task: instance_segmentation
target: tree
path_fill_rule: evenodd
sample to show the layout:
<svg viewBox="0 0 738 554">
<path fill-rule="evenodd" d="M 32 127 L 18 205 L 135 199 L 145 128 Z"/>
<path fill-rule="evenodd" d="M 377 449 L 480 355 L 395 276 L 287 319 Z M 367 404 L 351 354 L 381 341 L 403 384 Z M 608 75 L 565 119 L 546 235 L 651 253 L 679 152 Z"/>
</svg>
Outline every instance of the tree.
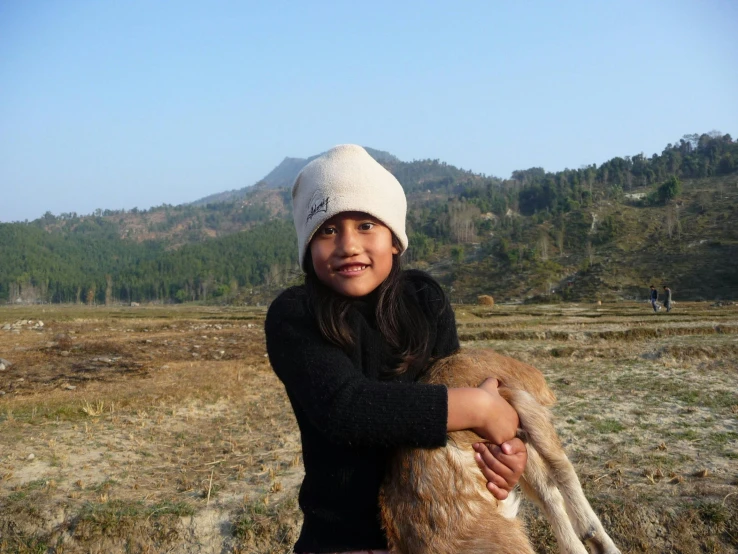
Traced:
<svg viewBox="0 0 738 554">
<path fill-rule="evenodd" d="M 453 247 L 451 250 L 451 255 L 452 259 L 455 263 L 459 263 L 463 260 L 464 256 L 464 248 L 460 246 L 458 247 Z"/>
<path fill-rule="evenodd" d="M 559 251 L 559 255 L 562 256 L 564 255 L 565 233 L 562 223 L 562 227 L 556 232 L 556 238 L 557 244 Z"/>
<path fill-rule="evenodd" d="M 113 301 L 113 282 L 112 275 L 106 273 L 105 277 L 106 281 L 105 300 L 105 305 L 110 306 Z"/>
<path fill-rule="evenodd" d="M 725 175 L 731 173 L 735 169 L 735 165 L 730 154 L 726 152 L 721 158 L 718 164 L 717 173 L 721 175 Z"/>
<path fill-rule="evenodd" d="M 595 256 L 596 252 L 594 247 L 591 241 L 588 241 L 586 247 L 586 251 L 588 259 L 589 264 L 590 266 L 594 264 Z"/>
<path fill-rule="evenodd" d="M 674 216 L 673 211 L 667 208 L 665 216 L 665 226 L 667 235 L 671 240 L 675 225 Z"/>
<path fill-rule="evenodd" d="M 95 297 L 96 287 L 94 283 L 88 288 L 86 296 L 86 303 L 89 305 L 93 305 Z"/>
<path fill-rule="evenodd" d="M 539 248 L 540 256 L 541 260 L 548 260 L 548 256 L 549 244 L 548 233 L 542 232 L 539 239 Z"/>
<path fill-rule="evenodd" d="M 452 239 L 458 243 L 466 243 L 476 240 L 476 231 L 474 223 L 474 219 L 480 215 L 480 211 L 478 207 L 472 204 L 461 202 L 454 202 L 448 205 L 449 221 L 449 228 Z"/>
<path fill-rule="evenodd" d="M 677 197 L 681 192 L 681 183 L 675 176 L 671 176 L 670 178 L 659 186 L 657 190 L 657 195 L 658 199 L 661 203 L 665 203 Z"/>
</svg>

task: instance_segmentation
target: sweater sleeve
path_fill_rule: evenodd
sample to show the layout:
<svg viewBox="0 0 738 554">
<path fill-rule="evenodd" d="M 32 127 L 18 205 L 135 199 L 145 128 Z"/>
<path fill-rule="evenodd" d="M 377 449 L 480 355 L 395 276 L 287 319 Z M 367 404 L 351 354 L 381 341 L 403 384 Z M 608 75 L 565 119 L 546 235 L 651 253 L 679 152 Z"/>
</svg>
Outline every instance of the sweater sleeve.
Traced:
<svg viewBox="0 0 738 554">
<path fill-rule="evenodd" d="M 446 445 L 448 400 L 446 387 L 441 385 L 376 381 L 366 378 L 341 349 L 324 339 L 307 307 L 306 300 L 294 291 L 287 291 L 272 303 L 268 312 L 265 325 L 268 355 L 273 368 L 291 397 L 312 424 L 331 442 L 353 446 L 416 447 L 433 447 Z"/>
</svg>

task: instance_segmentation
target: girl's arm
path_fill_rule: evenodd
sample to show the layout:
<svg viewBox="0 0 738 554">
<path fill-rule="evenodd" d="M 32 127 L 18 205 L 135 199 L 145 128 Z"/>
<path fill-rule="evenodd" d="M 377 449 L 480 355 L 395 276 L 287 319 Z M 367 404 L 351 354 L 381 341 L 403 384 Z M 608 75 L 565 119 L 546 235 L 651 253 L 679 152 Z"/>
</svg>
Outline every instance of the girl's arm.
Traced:
<svg viewBox="0 0 738 554">
<path fill-rule="evenodd" d="M 496 444 L 501 444 L 514 438 L 520 423 L 517 413 L 511 405 L 500 396 L 495 385 L 493 392 L 480 388 L 462 388 L 448 389 L 448 417 L 447 428 L 448 432 L 468 429 L 472 430 L 485 439 Z"/>
</svg>

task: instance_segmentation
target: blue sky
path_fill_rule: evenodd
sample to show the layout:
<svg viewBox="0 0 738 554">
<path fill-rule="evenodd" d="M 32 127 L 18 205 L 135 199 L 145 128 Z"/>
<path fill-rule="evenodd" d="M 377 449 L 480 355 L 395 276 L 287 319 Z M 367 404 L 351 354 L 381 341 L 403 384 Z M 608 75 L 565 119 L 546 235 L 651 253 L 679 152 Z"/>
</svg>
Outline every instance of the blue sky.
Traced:
<svg viewBox="0 0 738 554">
<path fill-rule="evenodd" d="M 212 2 L 62 1 L 6 0 L 0 3 L 0 222 L 35 219 L 48 210 L 54 214 L 177 204 L 255 183 L 286 157 L 308 157 L 339 143 L 352 142 L 385 150 L 404 160 L 435 158 L 478 172 L 507 178 L 513 170 L 539 166 L 554 171 L 641 152 L 651 155 L 687 133 L 719 130 L 738 138 L 738 3 L 730 0 L 674 1 L 384 2 Z"/>
</svg>

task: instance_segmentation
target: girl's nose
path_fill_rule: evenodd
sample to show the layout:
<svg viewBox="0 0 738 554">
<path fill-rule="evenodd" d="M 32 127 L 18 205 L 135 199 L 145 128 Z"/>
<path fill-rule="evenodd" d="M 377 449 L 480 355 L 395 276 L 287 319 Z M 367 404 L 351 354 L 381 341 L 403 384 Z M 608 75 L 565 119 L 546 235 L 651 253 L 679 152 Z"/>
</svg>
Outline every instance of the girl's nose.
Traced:
<svg viewBox="0 0 738 554">
<path fill-rule="evenodd" d="M 353 230 L 347 230 L 339 234 L 338 246 L 338 250 L 341 255 L 349 256 L 354 255 L 359 253 L 360 247 L 357 235 Z"/>
</svg>

